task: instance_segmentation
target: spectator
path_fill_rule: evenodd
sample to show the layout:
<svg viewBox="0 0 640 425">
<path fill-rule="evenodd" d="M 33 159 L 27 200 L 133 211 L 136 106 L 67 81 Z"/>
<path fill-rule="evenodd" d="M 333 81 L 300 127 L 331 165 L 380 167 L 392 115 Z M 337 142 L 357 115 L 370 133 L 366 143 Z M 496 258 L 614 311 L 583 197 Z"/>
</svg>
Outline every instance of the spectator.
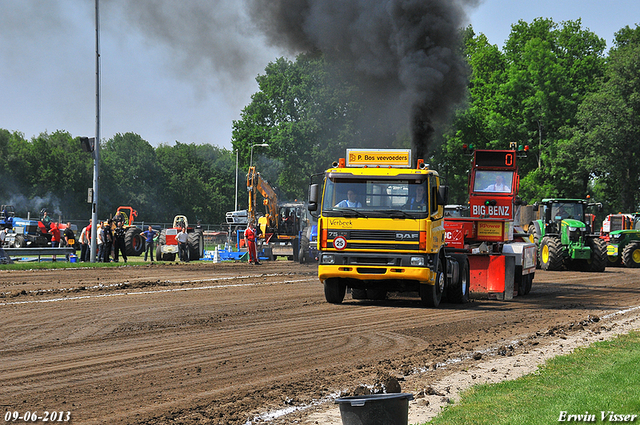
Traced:
<svg viewBox="0 0 640 425">
<path fill-rule="evenodd" d="M 104 232 L 103 225 L 102 223 L 98 223 L 97 228 L 97 251 L 96 260 L 97 262 L 101 262 L 103 261 L 104 251 Z"/>
<path fill-rule="evenodd" d="M 125 263 L 127 262 L 125 239 L 126 230 L 123 226 L 123 221 L 118 221 L 116 229 L 114 231 L 114 262 L 119 262 L 119 252 L 121 253 Z"/>
<path fill-rule="evenodd" d="M 110 262 L 112 254 L 113 242 L 112 221 L 108 220 L 103 226 L 102 232 L 103 234 L 103 252 L 101 256 L 103 262 Z"/>
<path fill-rule="evenodd" d="M 67 222 L 65 230 L 64 228 L 63 236 L 67 247 L 71 247 L 74 248 L 74 256 L 75 254 L 75 235 L 72 228 L 71 227 L 71 223 Z M 66 257 L 69 261 L 69 257 L 68 253 Z"/>
<path fill-rule="evenodd" d="M 87 253 L 89 250 L 89 240 L 87 236 L 87 230 L 90 226 L 87 226 L 82 229 L 79 239 L 81 246 L 81 252 L 80 261 L 85 262 L 83 261 L 87 261 L 88 256 Z"/>
<path fill-rule="evenodd" d="M 2 228 L 1 230 L 0 228 L 0 264 L 10 264 L 11 262 L 10 258 L 7 255 L 3 248 L 6 236 L 6 228 Z"/>
<path fill-rule="evenodd" d="M 176 240 L 178 243 L 179 257 L 181 261 L 188 262 L 189 260 L 188 243 L 187 245 L 188 239 L 188 235 L 184 227 L 180 227 L 180 230 L 176 236 Z"/>
<path fill-rule="evenodd" d="M 147 262 L 147 254 L 149 254 L 150 260 L 153 264 L 153 257 L 155 252 L 154 247 L 154 240 L 157 233 L 153 230 L 152 226 L 148 226 L 148 230 L 144 231 L 143 233 L 145 236 L 145 252 L 144 261 Z"/>
<path fill-rule="evenodd" d="M 255 224 L 251 221 L 244 233 L 245 242 L 248 248 L 249 256 L 249 263 L 253 263 L 256 265 L 262 265 L 258 260 L 256 246 L 256 241 L 257 233 L 255 229 Z"/>
<path fill-rule="evenodd" d="M 57 223 L 51 223 L 50 229 L 49 232 L 51 235 L 51 244 L 52 248 L 58 248 L 60 245 L 60 241 L 61 235 Z M 53 254 L 52 257 L 52 262 L 56 262 L 57 260 L 57 255 Z"/>
</svg>

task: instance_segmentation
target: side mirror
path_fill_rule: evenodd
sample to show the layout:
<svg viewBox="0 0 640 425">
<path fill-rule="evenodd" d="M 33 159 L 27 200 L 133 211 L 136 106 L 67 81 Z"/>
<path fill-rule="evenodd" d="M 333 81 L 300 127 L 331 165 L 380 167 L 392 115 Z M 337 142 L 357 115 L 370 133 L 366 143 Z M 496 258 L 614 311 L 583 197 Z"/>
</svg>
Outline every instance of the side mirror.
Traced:
<svg viewBox="0 0 640 425">
<path fill-rule="evenodd" d="M 311 212 L 316 211 L 318 207 L 318 201 L 319 185 L 317 184 L 312 184 L 309 188 L 308 210 Z"/>
<path fill-rule="evenodd" d="M 439 185 L 437 194 L 436 201 L 438 205 L 447 205 L 448 203 L 448 186 L 440 186 Z"/>
</svg>

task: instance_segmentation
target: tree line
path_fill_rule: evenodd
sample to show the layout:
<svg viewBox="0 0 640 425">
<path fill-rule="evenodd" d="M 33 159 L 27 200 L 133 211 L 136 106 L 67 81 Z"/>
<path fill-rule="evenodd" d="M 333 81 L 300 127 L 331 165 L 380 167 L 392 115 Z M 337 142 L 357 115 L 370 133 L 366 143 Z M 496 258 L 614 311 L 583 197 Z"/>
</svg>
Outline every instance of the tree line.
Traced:
<svg viewBox="0 0 640 425">
<path fill-rule="evenodd" d="M 186 215 L 189 220 L 212 224 L 223 224 L 226 211 L 233 210 L 235 194 L 235 154 L 228 150 L 206 144 L 200 145 L 176 142 L 174 146 L 162 145 L 155 148 L 137 134 L 125 133 L 101 142 L 100 149 L 98 213 L 101 219 L 112 216 L 119 206 L 132 206 L 138 213 L 138 220 L 149 222 L 170 222 L 176 214 Z M 57 131 L 51 134 L 43 133 L 27 141 L 21 133 L 0 129 L 0 203 L 14 206 L 17 215 L 25 217 L 28 211 L 35 217 L 43 207 L 55 215 L 61 214 L 64 220 L 87 220 L 92 216 L 88 199 L 88 190 L 93 184 L 93 156 L 89 153 L 82 151 L 79 139 L 64 131 Z"/>
<path fill-rule="evenodd" d="M 515 23 L 502 49 L 468 27 L 461 31 L 460 52 L 468 63 L 469 82 L 466 101 L 453 111 L 450 123 L 440 123 L 429 146 L 427 162 L 443 176 L 451 189 L 451 202 L 466 203 L 469 160 L 463 153 L 463 145 L 479 148 L 507 149 L 512 141 L 530 147 L 528 159 L 519 162 L 521 177 L 521 197 L 530 204 L 545 197 L 592 198 L 605 204 L 607 212 L 637 211 L 640 201 L 640 27 L 624 27 L 615 34 L 614 45 L 607 51 L 606 41 L 582 26 L 580 20 L 558 23 L 540 17 L 529 23 L 522 21 Z M 245 177 L 253 151 L 253 164 L 278 192 L 282 200 L 305 199 L 310 177 L 323 171 L 344 154 L 346 148 L 371 147 L 382 137 L 386 148 L 411 148 L 409 123 L 390 128 L 388 121 L 366 121 L 371 109 L 384 107 L 362 89 L 350 71 L 315 52 L 299 55 L 295 59 L 277 58 L 256 78 L 259 88 L 233 125 L 232 149 L 177 142 L 154 147 L 135 133 L 124 133 L 100 142 L 100 171 L 98 208 L 101 218 L 113 213 L 119 205 L 130 205 L 139 212 L 139 219 L 149 222 L 168 222 L 178 213 L 207 224 L 223 223 L 226 212 L 235 209 L 236 151 L 239 165 L 238 209 L 246 208 Z M 91 216 L 86 194 L 93 181 L 93 158 L 81 149 L 79 140 L 66 132 L 43 133 L 27 141 L 21 133 L 0 129 L 0 204 L 13 204 L 19 212 L 37 212 L 36 203 L 73 220 Z"/>
</svg>

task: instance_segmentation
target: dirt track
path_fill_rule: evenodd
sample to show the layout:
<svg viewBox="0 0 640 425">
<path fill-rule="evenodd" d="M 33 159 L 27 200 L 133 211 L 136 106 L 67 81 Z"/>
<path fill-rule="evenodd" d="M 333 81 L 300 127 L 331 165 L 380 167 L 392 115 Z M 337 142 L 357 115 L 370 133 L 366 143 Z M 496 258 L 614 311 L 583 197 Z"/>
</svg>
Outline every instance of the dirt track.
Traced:
<svg viewBox="0 0 640 425">
<path fill-rule="evenodd" d="M 538 272 L 530 295 L 507 302 L 475 300 L 463 306 L 446 304 L 437 309 L 423 309 L 417 299 L 400 298 L 382 302 L 353 302 L 348 296 L 343 305 L 327 305 L 314 266 L 281 261 L 261 266 L 241 264 L 202 264 L 139 266 L 105 270 L 81 269 L 34 271 L 0 271 L 0 342 L 0 411 L 69 411 L 74 424 L 124 423 L 128 424 L 197 423 L 227 424 L 304 422 L 310 412 L 338 408 L 330 402 L 307 408 L 318 400 L 354 390 L 358 385 L 380 385 L 388 373 L 401 378 L 425 369 L 433 370 L 430 379 L 456 370 L 456 365 L 433 369 L 451 359 L 467 358 L 477 351 L 508 355 L 544 346 L 552 335 L 566 335 L 607 325 L 593 318 L 640 305 L 640 270 L 609 268 L 604 273 Z M 285 416 L 279 416 L 296 408 L 305 408 Z M 416 388 L 401 388 L 409 393 Z"/>
</svg>

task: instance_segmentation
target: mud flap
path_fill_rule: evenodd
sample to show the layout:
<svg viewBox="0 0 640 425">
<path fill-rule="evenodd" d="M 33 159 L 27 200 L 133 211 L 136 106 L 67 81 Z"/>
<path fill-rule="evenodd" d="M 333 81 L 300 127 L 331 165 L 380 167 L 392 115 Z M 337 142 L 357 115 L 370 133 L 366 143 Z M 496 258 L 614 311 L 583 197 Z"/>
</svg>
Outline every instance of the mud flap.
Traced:
<svg viewBox="0 0 640 425">
<path fill-rule="evenodd" d="M 470 268 L 470 296 L 473 298 L 479 298 L 503 300 L 513 300 L 514 292 L 515 260 L 515 256 L 507 255 L 470 255 L 468 257 Z"/>
</svg>

